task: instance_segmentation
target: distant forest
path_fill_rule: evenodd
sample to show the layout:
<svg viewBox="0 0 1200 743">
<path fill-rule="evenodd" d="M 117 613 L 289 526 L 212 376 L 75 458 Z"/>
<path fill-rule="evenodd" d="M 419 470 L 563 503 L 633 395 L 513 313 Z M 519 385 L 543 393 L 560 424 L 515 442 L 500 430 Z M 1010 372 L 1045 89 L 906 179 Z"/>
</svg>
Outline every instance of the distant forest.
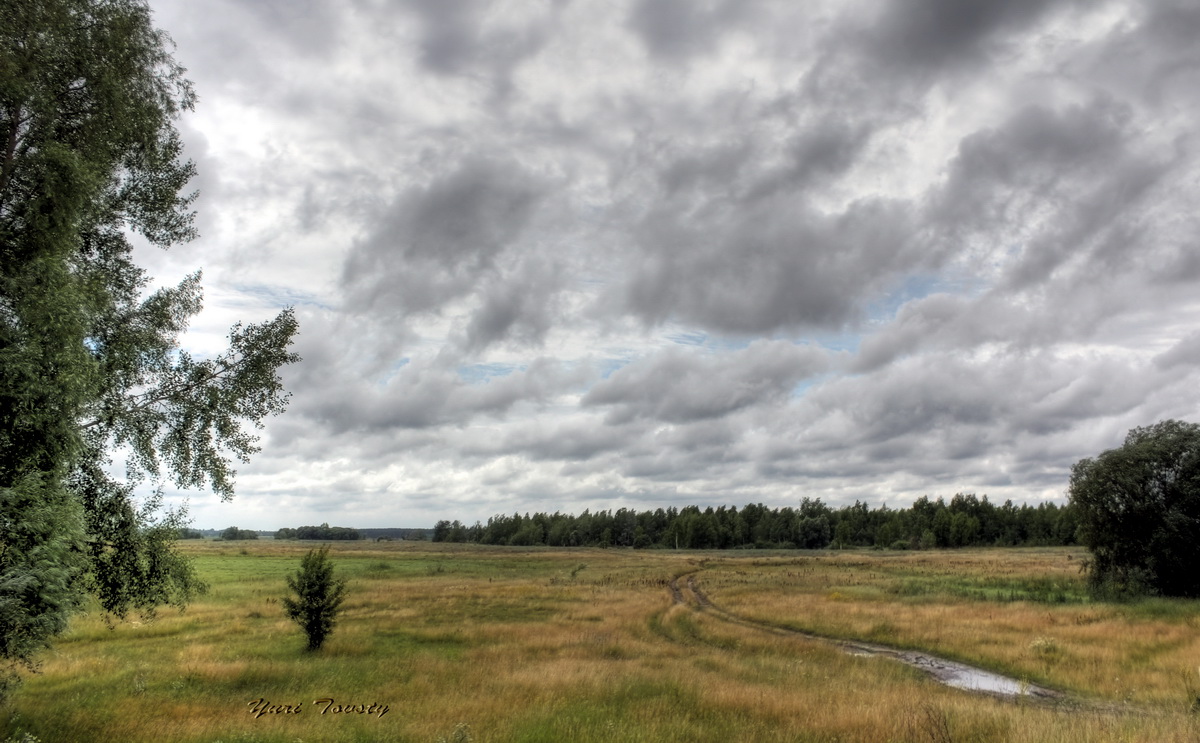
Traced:
<svg viewBox="0 0 1200 743">
<path fill-rule="evenodd" d="M 273 537 L 278 540 L 292 539 L 309 540 L 335 540 L 342 541 L 347 540 L 351 541 L 362 539 L 361 535 L 357 529 L 336 526 L 330 527 L 327 522 L 319 526 L 302 526 L 295 528 L 279 528 Z"/>
<path fill-rule="evenodd" d="M 225 541 L 258 539 L 263 537 L 281 540 L 315 540 L 319 541 L 350 540 L 406 540 L 417 541 L 426 540 L 431 529 L 427 528 L 396 527 L 359 529 L 336 526 L 330 526 L 326 523 L 319 526 L 303 526 L 295 528 L 281 528 L 275 531 L 242 529 L 232 526 L 224 530 L 181 528 L 178 533 L 179 539 L 216 539 Z"/>
<path fill-rule="evenodd" d="M 703 549 L 782 548 L 818 549 L 856 547 L 919 549 L 977 546 L 1041 546 L 1074 544 L 1078 523 L 1075 508 L 1048 503 L 1014 506 L 1010 500 L 999 506 L 972 494 L 957 494 L 948 502 L 921 497 L 908 509 L 871 508 L 860 502 L 834 510 L 818 499 L 803 499 L 799 507 L 771 509 L 759 504 L 736 507 L 703 508 L 696 506 L 638 511 L 629 509 L 586 511 L 579 515 L 534 513 L 493 516 L 486 524 L 465 525 L 457 521 L 440 520 L 433 529 L 433 542 L 465 542 L 495 545 L 525 545 Z"/>
</svg>

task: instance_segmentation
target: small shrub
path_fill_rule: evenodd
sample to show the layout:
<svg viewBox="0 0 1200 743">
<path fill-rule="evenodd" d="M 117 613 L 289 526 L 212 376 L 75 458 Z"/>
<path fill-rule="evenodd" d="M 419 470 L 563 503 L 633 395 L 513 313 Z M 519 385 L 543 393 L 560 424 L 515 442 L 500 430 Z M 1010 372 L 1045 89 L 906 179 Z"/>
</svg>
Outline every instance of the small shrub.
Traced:
<svg viewBox="0 0 1200 743">
<path fill-rule="evenodd" d="M 333 563 L 328 558 L 328 545 L 310 551 L 302 559 L 300 570 L 293 576 L 287 576 L 287 586 L 296 594 L 296 598 L 284 597 L 283 602 L 287 616 L 301 626 L 308 638 L 308 651 L 318 651 L 334 627 L 346 589 L 345 580 L 333 578 Z"/>
</svg>

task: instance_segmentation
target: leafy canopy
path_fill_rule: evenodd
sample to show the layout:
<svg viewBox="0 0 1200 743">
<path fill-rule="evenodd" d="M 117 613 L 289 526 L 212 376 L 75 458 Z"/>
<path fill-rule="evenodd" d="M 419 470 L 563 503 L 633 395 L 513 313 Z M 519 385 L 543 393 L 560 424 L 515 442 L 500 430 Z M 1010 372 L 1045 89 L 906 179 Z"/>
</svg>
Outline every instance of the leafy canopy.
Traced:
<svg viewBox="0 0 1200 743">
<path fill-rule="evenodd" d="M 1080 521 L 1079 539 L 1092 551 L 1089 580 L 1098 594 L 1154 593 L 1171 596 L 1200 597 L 1200 498 L 1200 425 L 1169 420 L 1130 430 L 1122 446 L 1076 463 L 1072 470 L 1069 492 L 1071 503 L 1077 507 Z"/>
<path fill-rule="evenodd" d="M 154 27 L 144 0 L 19 0 L 0 4 L 0 660 L 25 664 L 58 633 L 89 590 L 112 615 L 185 602 L 201 585 L 172 546 L 186 515 L 178 510 L 160 514 L 161 494 L 135 503 L 134 488 L 147 478 L 161 485 L 165 476 L 181 487 L 209 487 L 226 499 L 233 495 L 233 456 L 244 462 L 258 447 L 250 428 L 285 409 L 288 399 L 276 370 L 299 359 L 287 350 L 298 325 L 290 308 L 266 323 L 232 328 L 226 353 L 200 360 L 180 350 L 178 339 L 202 305 L 199 272 L 174 287 L 148 293 L 149 277 L 132 260 L 131 234 L 163 248 L 194 238 L 192 194 L 183 190 L 196 169 L 184 156 L 175 121 L 197 98 L 171 53 L 170 38 Z M 123 481 L 111 476 L 113 451 L 128 452 Z"/>
</svg>

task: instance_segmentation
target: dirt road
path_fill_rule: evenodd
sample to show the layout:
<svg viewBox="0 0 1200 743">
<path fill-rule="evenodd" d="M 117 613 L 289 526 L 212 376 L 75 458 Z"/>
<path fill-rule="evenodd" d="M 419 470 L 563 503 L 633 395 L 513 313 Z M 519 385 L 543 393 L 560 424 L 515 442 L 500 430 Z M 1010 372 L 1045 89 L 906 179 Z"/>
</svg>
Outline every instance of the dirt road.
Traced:
<svg viewBox="0 0 1200 743">
<path fill-rule="evenodd" d="M 674 602 L 711 615 L 721 620 L 775 634 L 796 636 L 837 646 L 846 652 L 857 655 L 890 658 L 925 672 L 941 683 L 967 691 L 1010 698 L 1029 698 L 1042 701 L 1062 701 L 1066 698 L 1062 693 L 1017 680 L 976 667 L 923 652 L 899 649 L 873 643 L 840 640 L 812 634 L 743 617 L 721 607 L 712 601 L 699 587 L 696 578 L 698 571 L 677 576 L 669 582 L 669 588 Z"/>
</svg>

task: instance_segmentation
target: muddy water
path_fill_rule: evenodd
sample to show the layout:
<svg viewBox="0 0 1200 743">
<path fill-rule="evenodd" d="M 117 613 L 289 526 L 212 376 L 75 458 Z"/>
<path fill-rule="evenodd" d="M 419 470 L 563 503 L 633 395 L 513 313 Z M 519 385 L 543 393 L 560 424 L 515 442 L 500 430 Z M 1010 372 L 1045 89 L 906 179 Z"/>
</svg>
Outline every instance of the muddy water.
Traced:
<svg viewBox="0 0 1200 743">
<path fill-rule="evenodd" d="M 952 687 L 970 691 L 1013 697 L 1027 696 L 1042 698 L 1057 698 L 1059 693 L 982 669 L 915 651 L 906 651 L 865 643 L 838 643 L 846 651 L 855 655 L 891 658 L 923 671 L 942 683 Z"/>
</svg>

